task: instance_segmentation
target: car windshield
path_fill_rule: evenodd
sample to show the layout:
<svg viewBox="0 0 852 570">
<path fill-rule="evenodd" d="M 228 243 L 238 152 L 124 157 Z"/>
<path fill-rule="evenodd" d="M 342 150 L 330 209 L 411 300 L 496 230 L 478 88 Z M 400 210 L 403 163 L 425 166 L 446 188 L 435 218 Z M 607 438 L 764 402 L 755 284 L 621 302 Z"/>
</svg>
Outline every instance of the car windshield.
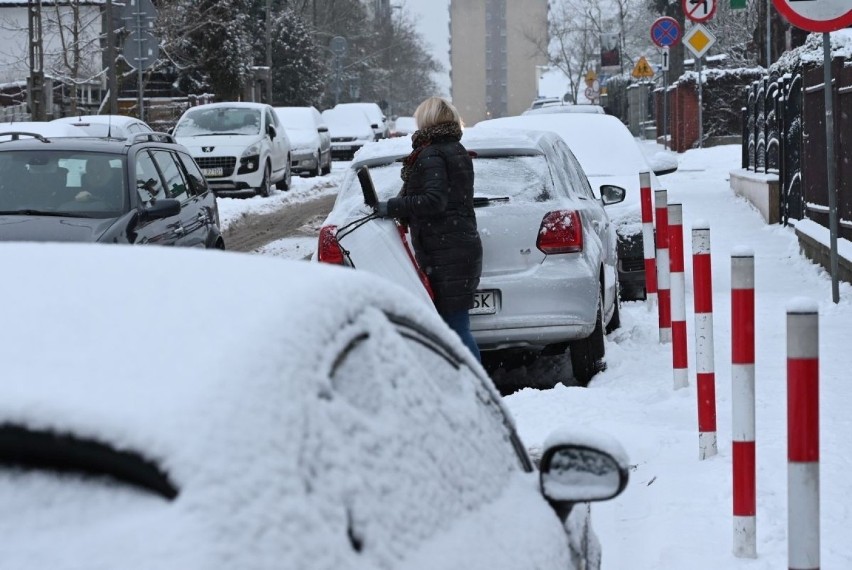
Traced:
<svg viewBox="0 0 852 570">
<path fill-rule="evenodd" d="M 547 163 L 543 155 L 533 156 L 514 156 L 480 157 L 473 160 L 475 178 L 474 189 L 475 195 L 489 197 L 508 197 L 516 201 L 542 201 L 552 196 L 552 184 Z M 385 200 L 398 194 L 402 186 L 402 181 L 400 177 L 401 164 L 397 162 L 370 168 L 370 173 L 379 198 Z M 347 201 L 351 198 L 357 202 L 362 198 L 362 192 L 357 177 L 352 176 L 345 190 L 346 196 L 342 198 Z"/>
<path fill-rule="evenodd" d="M 280 121 L 286 129 L 316 130 L 316 126 L 309 110 L 301 109 L 277 109 L 276 112 Z"/>
<path fill-rule="evenodd" d="M 211 108 L 200 108 L 187 111 L 175 128 L 174 136 L 179 137 L 225 135 L 255 135 L 260 133 L 261 112 L 257 109 L 242 107 L 215 107 Z"/>
<path fill-rule="evenodd" d="M 127 210 L 127 197 L 124 161 L 116 155 L 66 150 L 20 151 L 0 151 L 0 215 L 37 215 L 105 218 L 116 217 Z"/>
</svg>

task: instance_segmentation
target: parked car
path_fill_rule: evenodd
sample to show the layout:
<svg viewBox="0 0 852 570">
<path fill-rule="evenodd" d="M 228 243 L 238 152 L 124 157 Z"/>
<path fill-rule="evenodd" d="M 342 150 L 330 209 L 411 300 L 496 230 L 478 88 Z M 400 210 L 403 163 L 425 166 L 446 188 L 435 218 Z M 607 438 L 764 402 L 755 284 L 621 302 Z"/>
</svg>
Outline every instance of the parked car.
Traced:
<svg viewBox="0 0 852 570">
<path fill-rule="evenodd" d="M 610 185 L 602 189 L 600 200 L 567 145 L 557 135 L 547 132 L 506 132 L 476 128 L 466 129 L 461 143 L 474 155 L 477 224 L 483 245 L 482 277 L 471 314 L 471 329 L 485 360 L 505 349 L 523 348 L 555 354 L 569 349 L 575 381 L 585 386 L 605 365 L 604 333 L 620 326 L 616 274 L 616 234 L 603 207 L 624 200 L 624 190 Z M 393 139 L 366 146 L 356 157 L 323 227 L 344 228 L 367 214 L 357 170 L 368 167 L 380 201 L 396 195 L 401 188 L 399 159 L 410 153 L 410 146 L 405 139 Z M 333 239 L 339 230 L 322 229 L 318 252 L 321 260 L 325 251 L 345 250 L 346 258 L 336 260 L 359 267 L 359 258 L 389 255 L 380 247 L 356 247 L 355 243 Z M 381 264 L 367 263 L 381 272 Z"/>
<path fill-rule="evenodd" d="M 560 102 L 555 103 L 545 104 L 524 111 L 521 115 L 547 115 L 567 113 L 579 113 L 606 114 L 604 109 L 601 105 L 585 104 L 577 104 Z"/>
<path fill-rule="evenodd" d="M 108 137 L 126 139 L 134 134 L 154 132 L 152 128 L 146 123 L 134 117 L 119 115 L 85 115 L 55 119 L 50 123 L 59 124 L 68 124 L 84 133 L 82 136 Z"/>
<path fill-rule="evenodd" d="M 652 191 L 661 188 L 657 176 L 672 172 L 677 169 L 676 159 L 667 163 L 650 165 L 627 127 L 614 116 L 594 114 L 564 114 L 557 116 L 530 116 L 501 118 L 480 122 L 477 127 L 494 129 L 519 128 L 549 130 L 558 134 L 574 152 L 594 189 L 612 184 L 627 189 L 625 201 L 609 209 L 609 214 L 618 234 L 618 278 L 622 300 L 644 299 L 646 294 L 642 232 L 639 172 L 650 171 Z"/>
<path fill-rule="evenodd" d="M 405 136 L 410 135 L 417 131 L 418 127 L 415 118 L 410 116 L 400 116 L 393 122 L 393 126 L 390 132 L 391 137 Z"/>
<path fill-rule="evenodd" d="M 160 133 L 139 133 L 126 140 L 87 138 L 47 138 L 40 136 L 19 135 L 19 139 L 0 143 L 0 241 L 57 241 L 168 245 L 224 249 L 216 201 L 198 167 L 185 147 L 179 145 L 168 135 Z"/>
<path fill-rule="evenodd" d="M 290 143 L 285 130 L 271 106 L 258 103 L 227 102 L 201 105 L 189 108 L 180 118 L 173 132 L 178 142 L 187 147 L 207 178 L 210 186 L 218 194 L 252 192 L 265 197 L 271 194 L 273 185 L 280 190 L 288 190 L 291 184 Z"/>
<path fill-rule="evenodd" d="M 355 108 L 335 108 L 323 111 L 322 116 L 328 126 L 331 137 L 331 148 L 332 158 L 338 160 L 351 160 L 356 152 L 364 145 L 374 140 L 374 132 L 369 119 L 362 110 Z"/>
<path fill-rule="evenodd" d="M 561 104 L 563 101 L 561 97 L 537 97 L 531 104 L 529 109 L 536 109 L 548 104 Z"/>
<path fill-rule="evenodd" d="M 3 566 L 17 570 L 102 570 L 367 569 L 576 570 L 599 567 L 601 548 L 591 527 L 586 502 L 617 497 L 628 481 L 628 461 L 620 445 L 604 434 L 565 427 L 547 437 L 537 471 L 508 412 L 484 371 L 435 312 L 411 304 L 405 292 L 367 273 L 280 259 L 157 248 L 96 248 L 71 245 L 0 244 L 0 264 L 13 278 L 0 280 L 0 298 L 7 299 L 0 334 L 0 493 Z M 275 283 L 276 295 L 257 295 L 258 283 Z M 228 325 L 201 330 L 211 317 Z"/>
<path fill-rule="evenodd" d="M 285 130 L 291 145 L 291 170 L 296 173 L 306 173 L 311 176 L 317 176 L 327 174 L 331 171 L 332 162 L 329 129 L 325 124 L 320 113 L 313 107 L 276 107 L 275 111 L 279 121 Z"/>
<path fill-rule="evenodd" d="M 357 109 L 363 111 L 367 116 L 371 123 L 374 134 L 374 140 L 380 140 L 389 137 L 389 127 L 387 119 L 379 105 L 375 103 L 357 102 L 351 103 L 339 103 L 333 109 Z"/>
</svg>

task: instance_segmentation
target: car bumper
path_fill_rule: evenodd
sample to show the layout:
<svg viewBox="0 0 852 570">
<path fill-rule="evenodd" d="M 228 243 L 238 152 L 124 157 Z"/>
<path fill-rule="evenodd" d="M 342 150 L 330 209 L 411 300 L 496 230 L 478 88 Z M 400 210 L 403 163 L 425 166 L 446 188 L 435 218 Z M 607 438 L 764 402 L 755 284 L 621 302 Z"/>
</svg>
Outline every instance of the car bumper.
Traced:
<svg viewBox="0 0 852 570">
<path fill-rule="evenodd" d="M 482 277 L 479 290 L 497 290 L 501 293 L 497 313 L 488 315 L 471 315 L 471 330 L 479 346 L 484 350 L 518 347 L 537 347 L 584 338 L 591 334 L 596 324 L 599 277 L 576 256 L 572 260 L 555 256 L 538 266 L 526 272 L 508 277 L 502 276 Z"/>
<path fill-rule="evenodd" d="M 240 157 L 210 157 L 206 155 L 200 156 L 193 156 L 204 174 L 210 188 L 216 192 L 245 192 L 260 187 L 263 179 L 263 168 L 261 167 L 252 172 L 239 173 L 240 163 Z M 214 160 L 211 164 L 224 164 L 229 162 L 233 166 L 219 167 L 219 173 L 212 175 L 206 161 Z M 264 164 L 261 159 L 258 164 Z"/>
<path fill-rule="evenodd" d="M 352 141 L 354 142 L 340 143 L 332 143 L 331 148 L 332 159 L 339 159 L 348 160 L 353 158 L 355 153 L 365 144 L 363 141 Z"/>
<path fill-rule="evenodd" d="M 300 150 L 291 150 L 291 170 L 295 172 L 312 171 L 317 169 L 319 160 L 314 151 L 310 150 Z"/>
</svg>

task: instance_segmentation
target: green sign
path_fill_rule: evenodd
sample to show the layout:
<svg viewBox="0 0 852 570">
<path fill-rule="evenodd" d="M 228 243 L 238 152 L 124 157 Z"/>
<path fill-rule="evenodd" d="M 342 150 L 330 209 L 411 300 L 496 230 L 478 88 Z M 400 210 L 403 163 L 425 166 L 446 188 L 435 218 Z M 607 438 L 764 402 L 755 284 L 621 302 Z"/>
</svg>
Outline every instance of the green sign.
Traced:
<svg viewBox="0 0 852 570">
<path fill-rule="evenodd" d="M 730 0 L 731 2 L 731 9 L 746 9 L 747 7 L 747 0 Z"/>
</svg>

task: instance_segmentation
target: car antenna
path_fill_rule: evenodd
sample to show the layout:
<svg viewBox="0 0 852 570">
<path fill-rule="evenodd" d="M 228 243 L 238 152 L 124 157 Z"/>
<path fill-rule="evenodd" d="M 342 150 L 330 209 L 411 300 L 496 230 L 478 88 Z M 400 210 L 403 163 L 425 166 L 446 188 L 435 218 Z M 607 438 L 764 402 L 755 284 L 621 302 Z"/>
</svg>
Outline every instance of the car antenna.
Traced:
<svg viewBox="0 0 852 570">
<path fill-rule="evenodd" d="M 107 137 L 108 139 L 111 138 L 111 122 L 112 114 L 108 115 L 108 133 Z"/>
</svg>

